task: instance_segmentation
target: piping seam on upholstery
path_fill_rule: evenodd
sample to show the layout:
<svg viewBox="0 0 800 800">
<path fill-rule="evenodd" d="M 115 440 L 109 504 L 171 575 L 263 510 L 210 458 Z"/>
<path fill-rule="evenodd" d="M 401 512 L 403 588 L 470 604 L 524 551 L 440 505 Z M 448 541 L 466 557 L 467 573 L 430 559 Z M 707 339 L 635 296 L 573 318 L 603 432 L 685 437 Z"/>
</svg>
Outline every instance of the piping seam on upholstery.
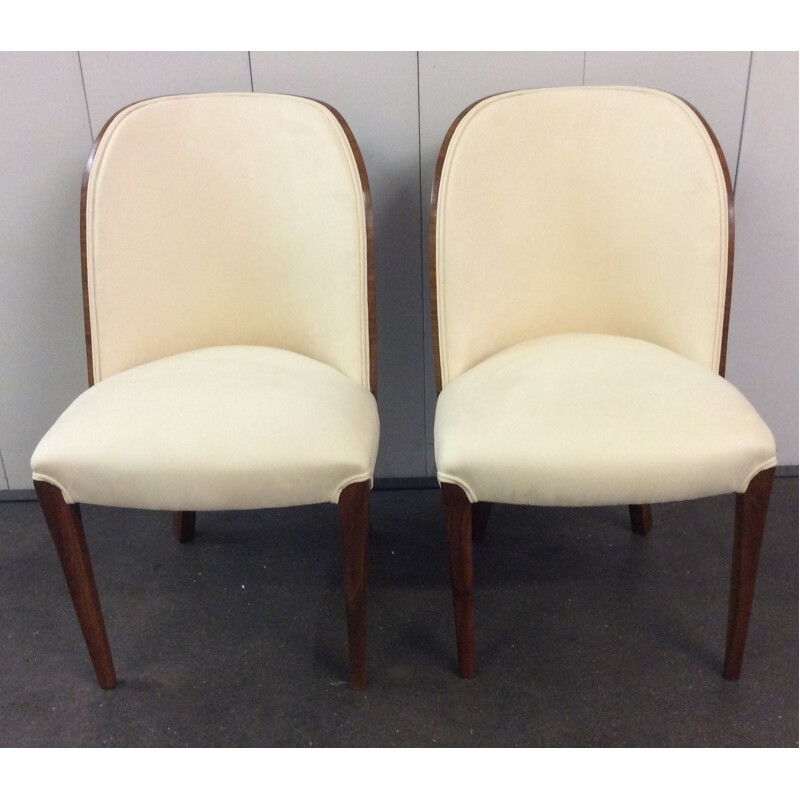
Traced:
<svg viewBox="0 0 800 800">
<path fill-rule="evenodd" d="M 32 476 L 34 481 L 46 482 L 58 488 L 62 493 L 64 501 L 69 505 L 74 505 L 75 501 L 71 497 L 66 489 L 57 481 L 40 473 L 34 472 Z"/>
<path fill-rule="evenodd" d="M 444 308 L 445 283 L 443 242 L 446 220 L 437 212 L 447 191 L 452 154 L 468 123 L 487 107 L 508 98 L 535 92 L 557 92 L 569 89 L 590 90 L 604 90 L 613 89 L 662 97 L 682 111 L 700 136 L 704 144 L 715 176 L 720 214 L 720 233 L 716 312 L 711 355 L 709 366 L 712 371 L 718 371 L 721 355 L 722 333 L 728 272 L 727 268 L 729 227 L 729 208 L 727 190 L 720 162 L 708 132 L 698 116 L 682 99 L 671 93 L 660 90 L 641 87 L 615 86 L 550 87 L 538 89 L 525 89 L 492 95 L 476 105 L 460 122 L 449 143 L 442 170 L 437 206 L 436 257 L 437 306 L 442 390 L 449 382 L 449 362 L 446 356 L 446 326 Z"/>
<path fill-rule="evenodd" d="M 330 502 L 334 504 L 338 503 L 342 491 L 349 485 L 362 482 L 368 479 L 370 482 L 370 490 L 374 483 L 372 471 L 368 471 L 355 476 L 349 477 L 340 483 L 334 491 L 333 495 Z"/>
<path fill-rule="evenodd" d="M 753 478 L 762 471 L 769 469 L 777 465 L 777 459 L 775 455 L 750 472 L 745 481 L 741 484 L 741 488 L 736 492 L 739 494 L 744 494 Z"/>
<path fill-rule="evenodd" d="M 457 485 L 465 492 L 471 504 L 478 502 L 477 495 L 472 490 L 467 483 L 462 480 L 446 474 L 438 470 L 437 477 L 440 485 L 443 483 L 448 483 Z"/>
</svg>

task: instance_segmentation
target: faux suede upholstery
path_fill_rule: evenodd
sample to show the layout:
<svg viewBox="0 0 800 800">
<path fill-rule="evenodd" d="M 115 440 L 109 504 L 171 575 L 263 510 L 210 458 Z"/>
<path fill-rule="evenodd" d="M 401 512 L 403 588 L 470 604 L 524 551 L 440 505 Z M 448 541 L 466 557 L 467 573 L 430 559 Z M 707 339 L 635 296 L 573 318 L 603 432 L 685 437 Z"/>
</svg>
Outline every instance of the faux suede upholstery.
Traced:
<svg viewBox="0 0 800 800">
<path fill-rule="evenodd" d="M 441 167 L 435 210 L 435 289 L 442 390 L 435 413 L 435 452 L 439 481 L 461 485 L 470 500 L 549 505 L 642 504 L 745 491 L 752 476 L 776 464 L 774 438 L 757 413 L 735 388 L 718 375 L 723 337 L 728 260 L 729 213 L 725 174 L 712 139 L 700 117 L 681 100 L 663 92 L 626 87 L 579 87 L 518 91 L 488 98 L 467 111 L 453 130 Z"/>
<path fill-rule="evenodd" d="M 379 429 L 376 401 L 367 389 L 328 365 L 288 351 L 264 347 L 226 346 L 178 354 L 124 371 L 95 385 L 77 398 L 50 429 L 33 454 L 34 479 L 59 485 L 66 501 L 163 510 L 249 509 L 338 501 L 340 490 L 348 484 L 371 479 L 377 452 Z"/>
<path fill-rule="evenodd" d="M 646 503 L 695 498 L 745 490 L 754 474 L 775 464 L 775 443 L 770 431 L 740 392 L 719 375 L 658 345 L 631 338 L 594 334 L 561 334 L 528 341 L 497 353 L 449 383 L 438 399 L 435 422 L 435 449 L 439 481 L 459 484 L 473 502 L 478 500 L 541 505 L 588 505 Z"/>
<path fill-rule="evenodd" d="M 665 93 L 640 88 L 572 87 L 513 92 L 486 99 L 471 109 L 461 121 L 450 142 L 440 179 L 436 233 L 437 290 L 442 386 L 496 351 L 535 337 L 574 331 L 620 335 L 650 340 L 716 371 L 719 362 L 727 271 L 728 209 L 724 174 L 705 126 L 685 103 Z"/>
<path fill-rule="evenodd" d="M 165 97 L 134 104 L 114 117 L 97 148 L 89 181 L 86 212 L 87 269 L 95 380 L 174 353 L 227 344 L 263 345 L 291 350 L 328 363 L 368 388 L 368 352 L 364 197 L 354 155 L 340 124 L 326 107 L 314 101 L 285 95 L 220 94 Z"/>
<path fill-rule="evenodd" d="M 98 141 L 86 185 L 86 285 L 94 385 L 73 402 L 47 433 L 31 457 L 34 479 L 60 486 L 65 501 L 168 510 L 244 509 L 337 501 L 345 485 L 372 479 L 379 434 L 376 402 L 370 391 L 367 203 L 354 150 L 335 114 L 321 103 L 288 95 L 213 94 L 166 97 L 136 103 L 115 115 Z"/>
</svg>

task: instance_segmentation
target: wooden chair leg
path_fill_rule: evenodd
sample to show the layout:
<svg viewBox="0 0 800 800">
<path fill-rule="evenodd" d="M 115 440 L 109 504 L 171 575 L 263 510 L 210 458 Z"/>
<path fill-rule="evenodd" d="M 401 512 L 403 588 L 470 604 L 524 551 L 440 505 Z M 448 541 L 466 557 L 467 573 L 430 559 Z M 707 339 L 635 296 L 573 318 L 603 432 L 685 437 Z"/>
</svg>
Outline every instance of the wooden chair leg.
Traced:
<svg viewBox="0 0 800 800">
<path fill-rule="evenodd" d="M 729 680 L 739 679 L 750 618 L 759 558 L 769 501 L 775 470 L 771 468 L 756 475 L 751 481 L 745 493 L 736 495 L 735 525 L 729 601 L 729 609 L 723 677 Z"/>
<path fill-rule="evenodd" d="M 449 554 L 460 677 L 471 678 L 475 675 L 474 660 L 473 568 L 472 549 L 472 530 L 473 512 L 472 505 L 463 490 L 458 485 L 443 483 L 441 487 Z"/>
<path fill-rule="evenodd" d="M 178 542 L 184 543 L 194 538 L 195 532 L 196 512 L 190 511 L 173 512 L 173 520 L 172 524 L 174 536 Z"/>
<path fill-rule="evenodd" d="M 483 539 L 486 533 L 488 523 L 492 508 L 492 502 L 481 502 L 472 503 L 472 537 L 473 541 L 479 541 Z"/>
<path fill-rule="evenodd" d="M 366 688 L 367 658 L 367 577 L 368 569 L 369 503 L 370 481 L 347 485 L 341 493 L 338 504 L 342 542 L 344 569 L 344 579 L 347 613 L 349 667 L 351 688 L 360 690 Z"/>
<path fill-rule="evenodd" d="M 58 554 L 82 631 L 99 684 L 103 689 L 112 689 L 116 683 L 116 677 L 82 523 L 79 504 L 66 504 L 60 489 L 46 482 L 34 481 L 36 492 Z"/>
<path fill-rule="evenodd" d="M 652 513 L 650 504 L 642 504 L 640 505 L 629 505 L 629 510 L 631 526 L 633 532 L 640 535 L 645 535 L 651 530 L 652 524 Z"/>
</svg>

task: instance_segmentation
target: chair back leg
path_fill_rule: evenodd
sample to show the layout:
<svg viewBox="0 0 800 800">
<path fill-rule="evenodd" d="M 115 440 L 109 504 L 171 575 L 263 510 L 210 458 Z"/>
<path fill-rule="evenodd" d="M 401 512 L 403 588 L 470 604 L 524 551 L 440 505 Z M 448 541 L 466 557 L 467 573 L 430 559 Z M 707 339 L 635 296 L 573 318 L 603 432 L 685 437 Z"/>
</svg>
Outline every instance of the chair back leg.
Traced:
<svg viewBox="0 0 800 800">
<path fill-rule="evenodd" d="M 173 513 L 172 521 L 173 533 L 177 541 L 181 543 L 187 542 L 194 538 L 196 518 L 196 512 L 192 511 L 179 511 Z"/>
<path fill-rule="evenodd" d="M 369 503 L 370 481 L 348 485 L 341 491 L 338 505 L 342 542 L 344 569 L 344 579 L 347 613 L 349 667 L 351 688 L 360 690 L 366 688 L 367 616 L 367 588 L 369 521 Z"/>
<path fill-rule="evenodd" d="M 82 523 L 79 504 L 66 504 L 60 489 L 46 482 L 34 481 L 35 489 L 59 557 L 81 628 L 99 684 L 103 689 L 112 689 L 116 683 L 116 677 Z"/>
<path fill-rule="evenodd" d="M 740 673 L 752 606 L 760 552 L 775 469 L 771 468 L 758 473 L 751 481 L 746 491 L 736 495 L 735 523 L 725 658 L 723 669 L 723 677 L 729 680 L 738 680 Z"/>
<path fill-rule="evenodd" d="M 641 535 L 645 535 L 651 530 L 652 524 L 652 513 L 650 504 L 641 504 L 639 505 L 629 505 L 629 512 L 632 531 L 637 534 Z"/>
<path fill-rule="evenodd" d="M 473 541 L 481 541 L 485 536 L 492 508 L 493 503 L 480 501 L 472 504 L 472 535 Z"/>
<path fill-rule="evenodd" d="M 450 565 L 458 655 L 459 673 L 462 678 L 473 678 L 475 673 L 474 654 L 473 566 L 472 541 L 473 509 L 468 497 L 460 487 L 454 484 L 443 483 L 441 487 Z"/>
</svg>

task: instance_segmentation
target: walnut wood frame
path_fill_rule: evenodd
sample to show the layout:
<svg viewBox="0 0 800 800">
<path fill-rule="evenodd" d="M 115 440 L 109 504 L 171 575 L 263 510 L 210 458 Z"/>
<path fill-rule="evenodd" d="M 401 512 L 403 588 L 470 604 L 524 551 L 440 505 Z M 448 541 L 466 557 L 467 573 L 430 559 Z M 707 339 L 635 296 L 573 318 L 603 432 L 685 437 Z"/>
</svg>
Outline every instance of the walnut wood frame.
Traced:
<svg viewBox="0 0 800 800">
<path fill-rule="evenodd" d="M 770 469 L 757 474 L 744 494 L 737 494 L 735 537 L 731 584 L 727 643 L 723 676 L 731 681 L 739 678 L 753 595 L 758 559 L 774 471 Z M 471 678 L 474 673 L 472 543 L 483 538 L 491 509 L 491 502 L 478 502 L 468 511 L 469 501 L 461 488 L 452 484 L 442 484 L 442 497 L 450 556 L 460 675 Z M 434 174 L 428 232 L 429 280 L 435 376 L 437 395 L 442 391 L 442 368 L 439 335 L 436 238 L 439 194 L 442 172 L 451 140 L 465 116 L 481 103 L 504 92 L 484 97 L 467 106 L 455 119 L 448 130 L 439 151 Z M 709 135 L 719 161 L 725 182 L 728 214 L 727 266 L 718 374 L 725 375 L 733 274 L 735 227 L 733 189 L 726 158 L 715 134 L 701 113 L 690 102 L 675 96 L 694 113 Z M 646 535 L 652 527 L 652 510 L 649 504 L 629 505 L 631 529 L 635 534 Z"/>
<path fill-rule="evenodd" d="M 114 688 L 116 678 L 78 504 L 66 504 L 59 488 L 44 482 L 35 482 L 36 491 L 63 569 L 99 684 L 106 689 Z M 366 581 L 367 575 L 370 480 L 346 486 L 341 492 L 338 505 L 342 540 L 347 617 L 350 684 L 355 690 L 366 687 Z M 356 164 L 363 195 L 366 242 L 366 270 L 368 369 L 369 391 L 377 398 L 377 340 L 373 209 L 369 181 L 361 151 L 350 128 L 338 110 L 326 103 L 312 98 L 305 98 L 322 105 L 333 115 L 345 134 Z M 109 126 L 120 113 L 143 100 L 121 108 L 107 121 L 94 141 L 82 177 L 80 208 L 80 241 L 85 343 L 89 387 L 94 385 L 92 334 L 88 279 L 87 218 L 88 186 L 97 150 Z M 176 540 L 182 543 L 191 540 L 195 534 L 196 512 L 182 510 L 173 512 L 172 527 Z"/>
</svg>

